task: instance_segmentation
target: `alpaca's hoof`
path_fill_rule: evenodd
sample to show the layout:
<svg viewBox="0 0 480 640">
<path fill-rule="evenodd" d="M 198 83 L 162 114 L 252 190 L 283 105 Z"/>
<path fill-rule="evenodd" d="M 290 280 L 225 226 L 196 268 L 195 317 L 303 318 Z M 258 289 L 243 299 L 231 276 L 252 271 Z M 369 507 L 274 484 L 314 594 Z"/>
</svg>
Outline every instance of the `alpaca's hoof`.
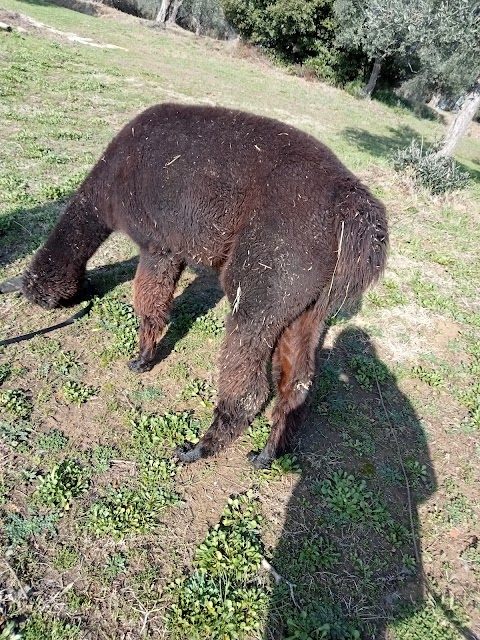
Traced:
<svg viewBox="0 0 480 640">
<path fill-rule="evenodd" d="M 252 465 L 256 469 L 262 469 L 269 468 L 274 459 L 271 455 L 265 453 L 265 450 L 259 453 L 252 451 L 248 454 L 247 453 L 247 458 Z"/>
<path fill-rule="evenodd" d="M 191 443 L 185 443 L 185 444 L 176 448 L 175 453 L 179 461 L 186 463 L 196 462 L 202 458 L 202 452 L 200 444 L 194 445 Z"/>
<path fill-rule="evenodd" d="M 141 358 L 137 358 L 129 361 L 128 364 L 128 368 L 132 371 L 139 373 L 143 373 L 151 370 L 154 366 L 151 361 L 146 361 Z"/>
</svg>

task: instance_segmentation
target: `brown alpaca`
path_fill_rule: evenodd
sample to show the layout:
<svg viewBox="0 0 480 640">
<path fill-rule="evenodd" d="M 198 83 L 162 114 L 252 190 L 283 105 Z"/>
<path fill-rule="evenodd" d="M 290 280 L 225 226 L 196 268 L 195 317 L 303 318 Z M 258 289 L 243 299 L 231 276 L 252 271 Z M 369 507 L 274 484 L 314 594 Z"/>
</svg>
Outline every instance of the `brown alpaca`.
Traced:
<svg viewBox="0 0 480 640">
<path fill-rule="evenodd" d="M 294 434 L 305 415 L 315 367 L 316 348 L 327 316 L 342 306 L 358 299 L 368 286 L 377 280 L 385 265 L 388 240 L 385 208 L 339 161 L 328 148 L 309 135 L 278 121 L 224 108 L 160 104 L 140 114 L 120 131 L 73 197 L 44 246 L 37 252 L 23 277 L 23 291 L 30 300 L 50 309 L 74 297 L 82 285 L 87 261 L 114 229 L 125 233 L 140 247 L 140 259 L 134 282 L 134 308 L 140 319 L 139 356 L 128 364 L 133 371 L 146 371 L 153 367 L 156 345 L 166 325 L 175 287 L 186 263 L 201 263 L 215 268 L 231 306 L 219 362 L 218 402 L 211 427 L 197 445 L 176 452 L 181 460 L 188 462 L 214 454 L 232 441 L 246 428 L 265 403 L 268 393 L 267 362 L 273 357 L 273 375 L 278 393 L 269 441 L 254 463 L 264 467 L 290 446 Z"/>
</svg>

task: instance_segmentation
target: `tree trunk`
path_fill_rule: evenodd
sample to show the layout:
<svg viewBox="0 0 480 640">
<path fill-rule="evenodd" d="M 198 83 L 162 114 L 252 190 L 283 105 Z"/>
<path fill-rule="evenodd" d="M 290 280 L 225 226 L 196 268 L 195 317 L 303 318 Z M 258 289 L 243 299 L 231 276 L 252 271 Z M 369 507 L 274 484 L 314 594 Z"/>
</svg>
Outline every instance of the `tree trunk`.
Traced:
<svg viewBox="0 0 480 640">
<path fill-rule="evenodd" d="M 366 86 L 363 91 L 363 94 L 366 99 L 370 99 L 375 88 L 380 72 L 383 61 L 383 56 L 378 55 L 375 59 L 373 68 L 368 82 Z"/>
<path fill-rule="evenodd" d="M 451 124 L 442 143 L 442 146 L 436 155 L 439 157 L 447 157 L 451 156 L 462 138 L 465 134 L 477 111 L 480 107 L 480 78 L 478 78 L 474 86 L 467 94 L 460 110 Z"/>
<path fill-rule="evenodd" d="M 167 21 L 168 23 L 175 24 L 178 12 L 183 2 L 183 0 L 174 0 L 173 8 Z"/>
<path fill-rule="evenodd" d="M 171 0 L 162 0 L 161 5 L 156 18 L 156 22 L 161 24 L 165 24 L 170 6 Z"/>
</svg>

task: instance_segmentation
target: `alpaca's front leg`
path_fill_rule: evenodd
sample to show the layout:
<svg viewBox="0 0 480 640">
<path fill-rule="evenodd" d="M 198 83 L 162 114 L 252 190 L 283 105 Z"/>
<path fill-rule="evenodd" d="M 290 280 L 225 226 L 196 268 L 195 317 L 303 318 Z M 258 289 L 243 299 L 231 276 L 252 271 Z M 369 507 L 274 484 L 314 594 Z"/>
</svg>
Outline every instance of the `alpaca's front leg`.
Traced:
<svg viewBox="0 0 480 640">
<path fill-rule="evenodd" d="M 235 440 L 249 425 L 261 409 L 268 396 L 269 387 L 267 375 L 267 363 L 271 354 L 270 344 L 275 341 L 273 336 L 260 332 L 248 319 L 243 325 L 234 318 L 230 317 L 227 322 L 225 339 L 220 356 L 219 397 L 212 424 L 199 443 L 194 446 L 188 444 L 177 449 L 177 457 L 184 462 L 192 462 L 215 454 Z"/>
<path fill-rule="evenodd" d="M 139 353 L 137 357 L 129 362 L 129 369 L 138 372 L 144 372 L 149 370 L 155 365 L 155 356 L 157 343 L 166 325 L 176 285 L 184 267 L 184 263 L 168 253 L 162 254 L 149 254 L 142 251 L 134 282 L 134 309 L 140 319 L 139 342 Z"/>
</svg>

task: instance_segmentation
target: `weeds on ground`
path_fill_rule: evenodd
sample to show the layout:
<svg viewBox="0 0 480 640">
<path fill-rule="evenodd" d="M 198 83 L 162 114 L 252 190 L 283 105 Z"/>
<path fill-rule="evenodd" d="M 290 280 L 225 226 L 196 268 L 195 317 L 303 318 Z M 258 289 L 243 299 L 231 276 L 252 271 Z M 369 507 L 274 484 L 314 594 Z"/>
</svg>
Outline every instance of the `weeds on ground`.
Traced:
<svg viewBox="0 0 480 640">
<path fill-rule="evenodd" d="M 39 535 L 45 533 L 55 534 L 58 517 L 56 514 L 38 515 L 30 515 L 27 517 L 14 513 L 10 513 L 5 517 L 3 525 L 4 532 L 11 545 L 16 546 L 28 540 L 33 536 Z"/>
<path fill-rule="evenodd" d="M 360 640 L 360 632 L 350 625 L 346 625 L 343 621 L 343 616 L 341 611 L 335 607 L 329 607 L 321 604 L 313 610 L 305 609 L 299 612 L 295 612 L 293 616 L 287 619 L 287 634 L 284 640 Z"/>
<path fill-rule="evenodd" d="M 134 414 L 130 420 L 130 423 L 133 429 L 133 436 L 135 444 L 138 450 L 144 451 L 159 448 L 164 450 L 168 447 L 173 447 L 181 445 L 188 441 L 194 443 L 199 441 L 200 424 L 189 411 L 177 412 L 166 411 L 161 417 L 153 414 Z"/>
<path fill-rule="evenodd" d="M 209 638 L 227 640 L 234 640 L 248 637 L 252 633 L 258 631 L 267 603 L 267 593 L 257 585 L 257 576 L 263 555 L 263 544 L 261 538 L 262 519 L 259 513 L 259 505 L 251 493 L 229 499 L 219 524 L 213 527 L 197 550 L 194 562 L 195 571 L 190 575 L 177 578 L 168 588 L 173 603 L 167 613 L 168 624 L 175 637 L 197 639 Z"/>
<path fill-rule="evenodd" d="M 117 578 L 121 574 L 125 572 L 127 568 L 127 561 L 125 555 L 122 553 L 115 553 L 107 557 L 103 570 L 103 574 L 107 582 L 111 582 Z"/>
<path fill-rule="evenodd" d="M 87 528 L 99 536 L 111 536 L 118 541 L 129 535 L 152 533 L 158 525 L 160 516 L 164 509 L 179 503 L 179 499 L 177 495 L 167 489 L 159 488 L 153 490 L 141 488 L 133 489 L 123 486 L 116 489 L 112 488 L 101 498 L 92 505 L 87 515 Z"/>
<path fill-rule="evenodd" d="M 67 403 L 80 405 L 83 404 L 96 395 L 97 391 L 93 388 L 80 382 L 69 380 L 63 384 L 61 389 L 63 397 Z"/>
<path fill-rule="evenodd" d="M 408 302 L 407 298 L 403 293 L 400 286 L 396 281 L 386 278 L 382 281 L 381 285 L 374 290 L 369 292 L 367 296 L 369 303 L 376 307 L 383 308 L 392 308 L 396 306 L 404 305 Z"/>
<path fill-rule="evenodd" d="M 110 468 L 113 459 L 119 456 L 119 451 L 114 447 L 106 445 L 99 445 L 91 452 L 91 462 L 93 469 L 95 473 L 100 473 L 105 471 Z"/>
<path fill-rule="evenodd" d="M 38 437 L 36 444 L 36 447 L 40 450 L 54 452 L 59 452 L 66 448 L 69 441 L 69 438 L 61 430 L 57 429 L 52 429 L 52 430 Z"/>
<path fill-rule="evenodd" d="M 38 487 L 34 494 L 42 504 L 67 511 L 70 507 L 73 499 L 82 495 L 87 491 L 89 484 L 88 476 L 85 470 L 74 460 L 66 460 L 54 466 L 48 474 L 42 478 Z"/>
<path fill-rule="evenodd" d="M 137 349 L 138 331 L 139 323 L 132 306 L 113 297 L 108 295 L 101 298 L 96 298 L 92 312 L 97 319 L 95 325 L 96 329 L 102 329 L 112 334 L 113 340 L 112 344 L 103 351 L 102 358 L 104 362 L 110 362 L 121 357 L 130 357 L 134 355 Z"/>
<path fill-rule="evenodd" d="M 0 437 L 6 441 L 10 446 L 20 452 L 26 452 L 30 447 L 30 439 L 33 429 L 30 422 L 23 420 L 15 420 L 13 423 L 0 421 Z"/>
<path fill-rule="evenodd" d="M 340 558 L 340 554 L 336 546 L 323 535 L 311 535 L 304 540 L 300 550 L 299 559 L 300 563 L 304 566 L 307 571 L 311 573 L 315 571 L 329 571 L 337 564 Z"/>
<path fill-rule="evenodd" d="M 2 409 L 6 412 L 17 418 L 28 417 L 32 409 L 32 404 L 23 390 L 17 389 L 12 390 L 0 390 L 0 409 Z"/>
<path fill-rule="evenodd" d="M 2 384 L 8 379 L 11 374 L 12 370 L 12 365 L 9 363 L 3 363 L 1 364 L 0 365 L 0 384 Z"/>
<path fill-rule="evenodd" d="M 215 395 L 215 389 L 207 380 L 199 378 L 195 378 L 188 381 L 182 392 L 182 398 L 185 399 L 195 398 L 199 400 L 202 405 L 207 408 L 211 408 L 213 405 L 212 401 Z"/>
<path fill-rule="evenodd" d="M 432 387 L 440 387 L 444 385 L 444 378 L 439 372 L 434 369 L 427 368 L 422 365 L 419 365 L 412 368 L 411 373 L 412 377 L 417 378 Z"/>
<path fill-rule="evenodd" d="M 81 637 L 81 631 L 79 625 L 68 623 L 59 619 L 47 617 L 46 615 L 36 614 L 29 619 L 23 627 L 21 636 L 22 640 L 53 640 L 74 640 Z"/>
<path fill-rule="evenodd" d="M 386 365 L 376 358 L 363 354 L 358 354 L 349 359 L 348 363 L 350 367 L 354 372 L 355 378 L 362 388 L 371 391 L 378 380 L 379 385 L 387 381 L 392 377 Z"/>
<path fill-rule="evenodd" d="M 273 481 L 287 474 L 301 474 L 302 470 L 297 461 L 297 457 L 292 454 L 286 454 L 273 460 L 269 468 L 256 470 L 256 477 L 263 481 Z"/>
<path fill-rule="evenodd" d="M 63 546 L 57 552 L 53 561 L 53 565 L 56 569 L 61 570 L 67 570 L 73 567 L 77 564 L 79 560 L 79 556 L 77 552 L 74 547 L 70 546 Z"/>
<path fill-rule="evenodd" d="M 342 522 L 358 522 L 371 525 L 378 530 L 384 528 L 386 524 L 391 522 L 391 517 L 378 496 L 368 489 L 365 480 L 359 480 L 344 471 L 335 471 L 331 476 L 320 482 L 316 480 L 312 486 L 312 492 L 323 499 L 328 510 L 332 513 L 334 518 Z"/>
<path fill-rule="evenodd" d="M 217 337 L 221 335 L 225 328 L 224 322 L 218 318 L 214 309 L 210 309 L 207 313 L 197 318 L 192 328 L 196 332 L 207 337 Z"/>
<path fill-rule="evenodd" d="M 423 606 L 413 605 L 400 612 L 400 613 L 393 622 L 390 628 L 393 633 L 396 640 L 423 640 L 428 638 L 430 640 L 458 640 L 459 636 L 459 630 L 467 621 L 463 612 L 456 607 L 452 610 L 448 605 L 446 606 L 441 602 L 429 599 Z"/>
<path fill-rule="evenodd" d="M 246 435 L 252 447 L 252 452 L 260 452 L 266 444 L 271 430 L 271 426 L 267 419 L 263 416 L 258 416 L 249 427 Z"/>
</svg>

